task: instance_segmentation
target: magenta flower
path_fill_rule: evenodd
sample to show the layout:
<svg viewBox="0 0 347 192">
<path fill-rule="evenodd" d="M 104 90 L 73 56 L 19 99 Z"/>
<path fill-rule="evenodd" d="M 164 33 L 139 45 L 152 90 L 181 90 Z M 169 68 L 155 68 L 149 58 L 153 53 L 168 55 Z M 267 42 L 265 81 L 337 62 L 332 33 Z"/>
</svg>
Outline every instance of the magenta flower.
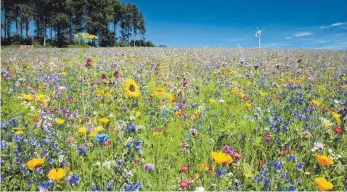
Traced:
<svg viewBox="0 0 347 192">
<path fill-rule="evenodd" d="M 117 78 L 119 78 L 119 72 L 116 70 L 114 73 L 114 77 Z"/>
<path fill-rule="evenodd" d="M 155 166 L 154 164 L 150 163 L 146 163 L 144 166 L 144 170 L 146 171 L 150 171 L 149 172 L 154 170 Z"/>
</svg>

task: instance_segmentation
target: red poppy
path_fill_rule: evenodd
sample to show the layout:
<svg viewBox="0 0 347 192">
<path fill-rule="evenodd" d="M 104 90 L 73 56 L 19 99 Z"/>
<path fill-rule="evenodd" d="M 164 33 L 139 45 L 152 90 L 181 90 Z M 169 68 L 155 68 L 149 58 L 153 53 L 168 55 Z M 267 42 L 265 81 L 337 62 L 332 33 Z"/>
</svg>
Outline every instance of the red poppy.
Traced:
<svg viewBox="0 0 347 192">
<path fill-rule="evenodd" d="M 338 134 L 342 135 L 343 133 L 343 129 L 339 127 L 335 127 L 334 131 Z"/>
<path fill-rule="evenodd" d="M 183 173 L 188 173 L 189 171 L 189 166 L 187 165 L 182 165 L 181 170 Z"/>
</svg>

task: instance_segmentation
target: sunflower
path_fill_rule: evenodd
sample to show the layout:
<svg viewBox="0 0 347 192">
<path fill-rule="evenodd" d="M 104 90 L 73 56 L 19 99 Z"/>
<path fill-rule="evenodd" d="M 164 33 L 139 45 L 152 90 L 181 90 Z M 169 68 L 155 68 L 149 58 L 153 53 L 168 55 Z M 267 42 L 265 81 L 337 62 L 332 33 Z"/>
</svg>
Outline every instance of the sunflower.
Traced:
<svg viewBox="0 0 347 192">
<path fill-rule="evenodd" d="M 131 97 L 138 97 L 140 96 L 140 92 L 139 88 L 137 84 L 134 80 L 126 80 L 125 85 L 127 95 Z"/>
</svg>

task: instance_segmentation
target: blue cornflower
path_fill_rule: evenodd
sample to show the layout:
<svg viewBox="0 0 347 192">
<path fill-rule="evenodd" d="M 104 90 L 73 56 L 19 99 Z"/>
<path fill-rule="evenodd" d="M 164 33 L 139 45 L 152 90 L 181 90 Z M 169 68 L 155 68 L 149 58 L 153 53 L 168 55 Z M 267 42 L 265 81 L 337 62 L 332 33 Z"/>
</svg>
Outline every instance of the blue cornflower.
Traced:
<svg viewBox="0 0 347 192">
<path fill-rule="evenodd" d="M 296 161 L 296 156 L 292 155 L 291 154 L 288 158 L 288 160 L 292 161 Z"/>
<path fill-rule="evenodd" d="M 3 129 L 7 129 L 9 127 L 8 123 L 4 122 L 0 122 L 2 130 Z"/>
<path fill-rule="evenodd" d="M 122 160 L 120 160 L 117 162 L 118 166 L 123 166 L 124 165 L 124 161 Z"/>
<path fill-rule="evenodd" d="M 143 142 L 142 141 L 138 141 L 134 140 L 134 147 L 137 149 L 141 149 L 142 147 Z"/>
<path fill-rule="evenodd" d="M 25 165 L 24 163 L 20 165 L 20 169 L 23 170 L 26 168 L 26 163 Z"/>
<path fill-rule="evenodd" d="M 265 177 L 264 179 L 264 183 L 265 185 L 269 185 L 271 181 L 269 178 Z"/>
<path fill-rule="evenodd" d="M 81 146 L 77 146 L 76 148 L 79 154 L 87 155 L 87 149 L 85 147 Z"/>
<path fill-rule="evenodd" d="M 109 136 L 107 134 L 103 133 L 100 133 L 96 135 L 95 140 L 97 142 L 100 144 L 102 144 L 109 139 Z"/>
<path fill-rule="evenodd" d="M 227 173 L 227 170 L 223 167 L 219 168 L 221 169 L 217 169 L 216 174 L 218 178 L 220 178 Z"/>
<path fill-rule="evenodd" d="M 282 162 L 280 161 L 276 161 L 273 165 L 274 169 L 278 172 L 280 172 L 282 169 Z"/>
<path fill-rule="evenodd" d="M 297 163 L 297 165 L 296 166 L 299 171 L 303 170 L 304 166 L 304 164 L 302 163 Z"/>
<path fill-rule="evenodd" d="M 33 184 L 32 180 L 31 182 L 30 180 L 27 184 L 28 187 L 31 187 Z"/>
<path fill-rule="evenodd" d="M 127 124 L 126 131 L 131 132 L 135 132 L 137 128 L 135 124 L 132 123 L 128 125 Z"/>
<path fill-rule="evenodd" d="M 91 187 L 91 191 L 101 191 L 99 187 L 98 186 L 94 186 L 94 185 Z"/>
<path fill-rule="evenodd" d="M 297 191 L 296 187 L 293 185 L 292 185 L 288 187 L 288 191 Z"/>
<path fill-rule="evenodd" d="M 22 142 L 24 138 L 23 135 L 21 135 L 15 134 L 12 139 L 13 139 L 14 142 L 19 143 L 21 140 Z"/>
<path fill-rule="evenodd" d="M 289 130 L 289 128 L 286 124 L 285 126 L 283 126 L 282 130 L 285 132 Z"/>
<path fill-rule="evenodd" d="M 1 141 L 0 150 L 8 149 L 9 145 L 8 142 L 4 141 Z"/>
<path fill-rule="evenodd" d="M 142 184 L 138 181 L 133 185 L 132 183 L 129 183 L 124 186 L 124 190 L 127 191 L 137 191 L 141 188 Z"/>
<path fill-rule="evenodd" d="M 78 174 L 74 174 L 69 176 L 68 177 L 68 181 L 70 185 L 74 186 L 75 185 L 79 185 L 79 184 L 81 180 L 80 176 Z"/>
<path fill-rule="evenodd" d="M 112 191 L 114 182 L 114 180 L 110 180 L 107 185 L 106 189 L 108 190 L 106 191 Z"/>
<path fill-rule="evenodd" d="M 48 190 L 53 188 L 54 184 L 54 182 L 50 181 L 42 181 L 44 182 L 40 182 L 38 187 L 39 191 L 48 191 Z"/>
<path fill-rule="evenodd" d="M 39 167 L 41 168 L 38 168 L 34 171 L 38 174 L 43 174 L 43 170 L 44 172 L 43 168 Z"/>
</svg>

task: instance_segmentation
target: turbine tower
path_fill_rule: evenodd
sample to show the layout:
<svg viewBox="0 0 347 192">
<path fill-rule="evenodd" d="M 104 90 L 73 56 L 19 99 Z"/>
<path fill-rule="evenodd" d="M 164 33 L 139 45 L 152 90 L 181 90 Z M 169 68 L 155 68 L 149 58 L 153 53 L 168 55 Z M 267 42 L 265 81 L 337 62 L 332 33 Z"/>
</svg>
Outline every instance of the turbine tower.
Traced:
<svg viewBox="0 0 347 192">
<path fill-rule="evenodd" d="M 258 39 L 258 48 L 261 48 L 261 38 L 262 28 L 260 31 L 257 27 L 258 30 L 255 34 L 255 35 Z"/>
</svg>

